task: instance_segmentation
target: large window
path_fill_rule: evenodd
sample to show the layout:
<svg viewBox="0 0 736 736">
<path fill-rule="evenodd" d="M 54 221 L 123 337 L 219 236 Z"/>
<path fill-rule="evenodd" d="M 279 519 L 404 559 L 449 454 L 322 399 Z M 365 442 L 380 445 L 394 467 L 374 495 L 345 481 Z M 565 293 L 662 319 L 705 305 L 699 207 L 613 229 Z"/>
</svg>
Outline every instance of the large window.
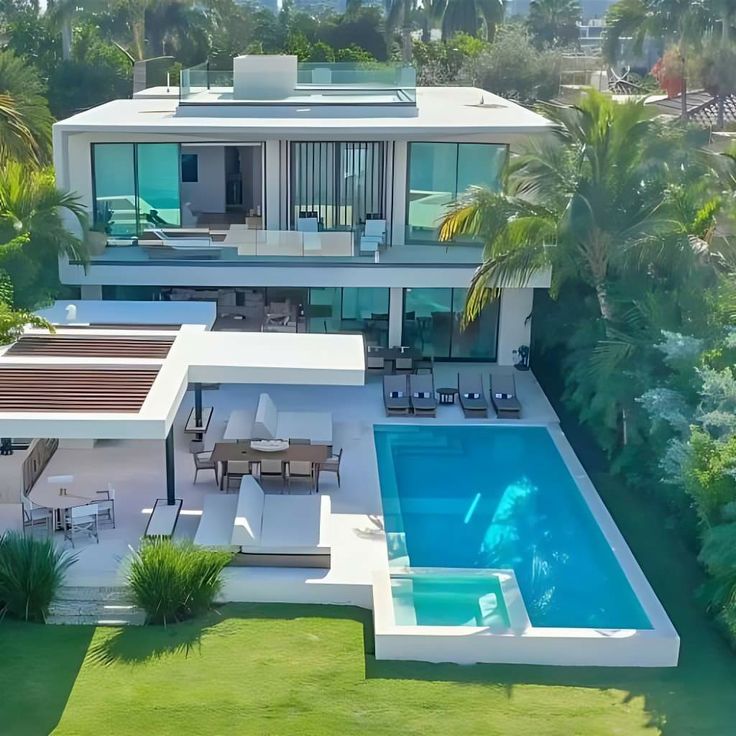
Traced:
<svg viewBox="0 0 736 736">
<path fill-rule="evenodd" d="M 408 145 L 408 157 L 407 238 L 408 243 L 437 243 L 437 228 L 448 207 L 471 186 L 485 186 L 495 190 L 500 186 L 501 174 L 507 157 L 507 146 L 498 144 L 413 142 Z"/>
<path fill-rule="evenodd" d="M 106 224 L 111 235 L 122 237 L 138 235 L 142 230 L 153 227 L 179 226 L 181 221 L 180 206 L 180 166 L 179 143 L 154 143 L 136 144 L 114 143 L 110 144 L 93 144 L 92 154 L 93 174 L 94 219 L 96 224 Z"/>
<path fill-rule="evenodd" d="M 307 331 L 312 332 L 341 333 L 362 333 L 368 344 L 387 346 L 388 334 L 389 288 L 356 288 L 327 287 L 309 289 L 309 303 L 306 309 Z"/>
<path fill-rule="evenodd" d="M 418 347 L 424 355 L 442 359 L 472 360 L 487 361 L 496 359 L 499 310 L 497 301 L 490 302 L 475 321 L 464 327 L 462 323 L 463 310 L 467 293 L 467 289 L 431 288 L 411 288 L 404 291 L 403 335 L 402 344 Z"/>
<path fill-rule="evenodd" d="M 367 217 L 383 218 L 385 207 L 385 146 L 383 142 L 292 142 L 291 147 L 291 223 L 294 228 L 299 217 L 317 216 L 322 230 L 350 230 L 365 222 Z"/>
</svg>

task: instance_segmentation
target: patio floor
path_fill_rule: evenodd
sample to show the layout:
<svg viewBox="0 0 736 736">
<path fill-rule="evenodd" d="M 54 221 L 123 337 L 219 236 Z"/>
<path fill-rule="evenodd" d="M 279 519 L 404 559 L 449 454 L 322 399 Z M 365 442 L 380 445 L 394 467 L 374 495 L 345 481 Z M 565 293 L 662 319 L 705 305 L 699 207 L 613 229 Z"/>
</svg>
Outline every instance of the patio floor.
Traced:
<svg viewBox="0 0 736 736">
<path fill-rule="evenodd" d="M 480 423 L 513 422 L 517 420 L 465 420 L 459 406 L 439 406 L 436 419 L 385 418 L 380 376 L 371 376 L 364 387 L 314 387 L 278 385 L 226 385 L 203 392 L 204 406 L 214 406 L 214 415 L 204 443 L 208 450 L 222 437 L 229 413 L 235 408 L 254 409 L 260 393 L 267 391 L 280 409 L 333 412 L 335 448 L 343 448 L 340 490 L 333 474 L 322 474 L 320 491 L 332 497 L 332 566 L 329 571 L 309 569 L 235 568 L 228 571 L 225 596 L 227 600 L 290 602 L 343 603 L 371 606 L 371 573 L 388 565 L 382 523 L 380 494 L 372 431 L 374 423 Z M 165 498 L 164 443 L 156 441 L 99 441 L 94 449 L 58 449 L 43 475 L 73 474 L 84 489 L 106 488 L 109 482 L 116 488 L 117 529 L 101 525 L 99 545 L 81 538 L 77 542 L 78 561 L 69 572 L 67 584 L 101 586 L 123 582 L 126 558 L 142 537 L 155 498 Z M 219 492 L 212 471 L 200 471 L 198 482 L 193 484 L 193 464 L 183 427 L 193 401 L 191 392 L 184 401 L 175 422 L 176 495 L 184 500 L 175 538 L 192 538 L 196 532 L 205 494 Z M 516 372 L 517 390 L 524 407 L 523 423 L 546 424 L 558 419 L 532 374 Z M 488 371 L 508 372 L 508 367 L 438 364 L 435 373 L 435 386 L 456 385 L 456 373 L 482 370 L 487 390 Z M 284 492 L 280 481 L 264 480 L 265 492 Z M 291 492 L 308 492 L 307 487 L 295 485 Z M 57 534 L 58 543 L 71 547 Z"/>
</svg>

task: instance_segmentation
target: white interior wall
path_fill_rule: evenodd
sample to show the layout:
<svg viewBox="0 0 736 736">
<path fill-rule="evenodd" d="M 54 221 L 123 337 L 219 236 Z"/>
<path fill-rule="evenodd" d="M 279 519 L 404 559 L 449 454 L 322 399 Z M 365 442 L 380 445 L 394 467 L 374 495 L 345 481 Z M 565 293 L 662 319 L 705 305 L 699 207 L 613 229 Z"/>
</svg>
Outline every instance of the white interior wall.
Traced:
<svg viewBox="0 0 736 736">
<path fill-rule="evenodd" d="M 194 154 L 198 155 L 198 182 L 181 182 L 181 198 L 182 204 L 190 202 L 192 212 L 222 213 L 226 212 L 225 151 L 224 146 L 185 146 L 181 148 L 182 153 Z"/>
</svg>

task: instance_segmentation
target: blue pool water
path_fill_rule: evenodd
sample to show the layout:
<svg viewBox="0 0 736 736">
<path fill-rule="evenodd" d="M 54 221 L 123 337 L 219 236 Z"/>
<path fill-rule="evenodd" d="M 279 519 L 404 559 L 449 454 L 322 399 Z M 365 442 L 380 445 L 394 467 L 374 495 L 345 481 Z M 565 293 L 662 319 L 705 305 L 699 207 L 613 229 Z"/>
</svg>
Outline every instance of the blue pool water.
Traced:
<svg viewBox="0 0 736 736">
<path fill-rule="evenodd" d="M 648 629 L 653 628 L 545 427 L 464 426 L 422 426 L 398 425 L 375 427 L 375 440 L 391 565 L 398 567 L 427 568 L 478 568 L 513 569 L 532 625 L 540 627 L 620 628 Z"/>
</svg>

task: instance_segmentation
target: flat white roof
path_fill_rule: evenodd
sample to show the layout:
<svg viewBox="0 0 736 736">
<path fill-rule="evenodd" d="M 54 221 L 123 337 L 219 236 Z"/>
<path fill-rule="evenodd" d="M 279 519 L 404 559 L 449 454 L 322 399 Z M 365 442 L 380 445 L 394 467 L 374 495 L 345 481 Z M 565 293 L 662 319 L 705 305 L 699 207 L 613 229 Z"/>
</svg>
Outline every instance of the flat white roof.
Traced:
<svg viewBox="0 0 736 736">
<path fill-rule="evenodd" d="M 174 340 L 166 358 L 112 358 L 39 355 L 35 356 L 7 354 L 8 345 L 0 356 L 0 370 L 44 368 L 49 369 L 157 369 L 156 377 L 138 411 L 34 411 L 33 400 L 13 411 L 0 411 L 0 437 L 52 437 L 68 439 L 166 439 L 189 383 L 206 383 L 322 385 L 356 386 L 364 383 L 364 343 L 361 335 L 225 332 L 210 332 L 200 325 L 184 325 L 177 333 L 139 330 L 65 329 L 62 336 L 67 340 L 75 335 L 88 339 L 96 334 L 111 339 L 138 339 L 166 335 Z M 45 331 L 28 329 L 25 334 L 49 336 Z"/>
<path fill-rule="evenodd" d="M 366 135 L 410 138 L 418 135 L 467 135 L 497 133 L 534 133 L 548 131 L 552 124 L 546 118 L 518 104 L 477 88 L 467 87 L 426 87 L 416 89 L 418 114 L 414 117 L 398 117 L 387 114 L 384 107 L 373 110 L 369 107 L 333 107 L 323 110 L 316 106 L 292 107 L 205 106 L 186 109 L 186 114 L 177 114 L 178 98 L 174 96 L 162 99 L 141 98 L 112 101 L 80 113 L 55 124 L 55 129 L 65 132 L 116 132 L 200 134 L 204 131 L 220 134 L 240 134 L 248 132 L 261 139 L 307 134 L 311 138 L 318 137 Z"/>
<path fill-rule="evenodd" d="M 172 325 L 195 324 L 211 328 L 216 320 L 216 301 L 171 301 L 127 301 L 105 300 L 59 300 L 49 307 L 37 310 L 36 314 L 44 318 L 54 325 L 78 326 L 91 325 Z M 76 308 L 76 316 L 71 322 L 67 318 L 67 308 L 70 304 Z"/>
</svg>

